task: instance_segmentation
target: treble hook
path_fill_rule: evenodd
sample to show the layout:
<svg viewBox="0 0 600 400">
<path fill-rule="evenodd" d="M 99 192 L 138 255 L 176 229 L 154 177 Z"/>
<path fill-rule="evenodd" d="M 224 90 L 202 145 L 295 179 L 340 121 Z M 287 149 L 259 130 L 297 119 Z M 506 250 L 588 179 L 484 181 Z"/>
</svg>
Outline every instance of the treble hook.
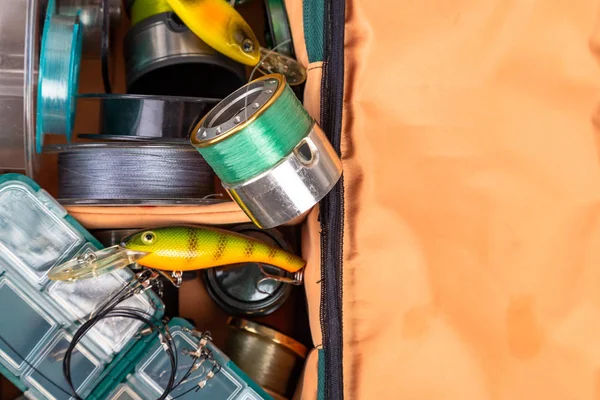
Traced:
<svg viewBox="0 0 600 400">
<path fill-rule="evenodd" d="M 293 277 L 285 276 L 279 276 L 271 274 L 266 271 L 261 263 L 257 263 L 260 269 L 264 276 L 264 277 L 257 282 L 256 287 L 258 291 L 265 294 L 270 295 L 271 293 L 265 291 L 260 288 L 260 285 L 264 282 L 269 281 L 273 281 L 286 284 L 290 284 L 298 286 L 302 285 L 304 276 L 304 268 L 300 269 L 291 276 Z"/>
</svg>

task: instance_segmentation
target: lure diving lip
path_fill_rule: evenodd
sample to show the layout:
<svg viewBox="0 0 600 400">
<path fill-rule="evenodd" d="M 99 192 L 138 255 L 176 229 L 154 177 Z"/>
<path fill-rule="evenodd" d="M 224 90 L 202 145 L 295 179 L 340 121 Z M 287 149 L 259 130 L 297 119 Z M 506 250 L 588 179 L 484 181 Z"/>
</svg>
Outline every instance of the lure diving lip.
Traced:
<svg viewBox="0 0 600 400">
<path fill-rule="evenodd" d="M 92 278 L 122 268 L 135 262 L 141 266 L 164 271 L 188 271 L 247 262 L 266 263 L 283 269 L 291 273 L 296 273 L 304 267 L 305 261 L 293 254 L 274 246 L 269 245 L 259 240 L 237 233 L 217 228 L 205 227 L 173 226 L 140 231 L 124 239 L 120 245 L 95 252 L 89 252 L 51 269 L 48 274 L 50 280 L 72 280 Z"/>
<path fill-rule="evenodd" d="M 48 277 L 51 280 L 62 280 L 73 281 L 92 278 L 126 267 L 126 266 L 136 262 L 139 258 L 144 257 L 148 253 L 131 251 L 117 246 L 113 246 L 96 252 L 90 251 L 86 252 L 68 261 L 49 270 Z"/>
<path fill-rule="evenodd" d="M 216 50 L 230 58 L 246 65 L 254 66 L 260 61 L 260 45 L 253 31 L 243 18 L 227 1 L 221 0 L 167 0 L 170 6 L 183 22 L 201 39 Z"/>
</svg>

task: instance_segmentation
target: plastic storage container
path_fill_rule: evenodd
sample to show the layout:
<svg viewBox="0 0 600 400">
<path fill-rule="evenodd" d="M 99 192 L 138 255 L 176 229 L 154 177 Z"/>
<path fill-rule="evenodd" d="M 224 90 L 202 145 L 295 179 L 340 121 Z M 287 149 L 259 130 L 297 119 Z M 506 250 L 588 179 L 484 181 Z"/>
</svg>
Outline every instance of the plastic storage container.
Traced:
<svg viewBox="0 0 600 400">
<path fill-rule="evenodd" d="M 0 371 L 23 390 L 27 389 L 26 397 L 38 399 L 70 399 L 69 390 L 62 374 L 62 359 L 73 334 L 81 323 L 104 302 L 134 278 L 133 273 L 127 269 L 115 271 L 97 280 L 72 283 L 64 282 L 49 282 L 46 274 L 51 267 L 82 252 L 102 248 L 100 244 L 72 218 L 54 199 L 31 180 L 21 175 L 8 174 L 0 176 L 0 319 Z M 73 380 L 80 394 L 86 396 L 102 381 L 105 370 L 122 359 L 122 354 L 137 342 L 136 334 L 141 328 L 140 321 L 108 319 L 95 326 L 78 346 L 72 360 Z M 162 316 L 164 305 L 154 293 L 148 291 L 130 298 L 124 305 L 135 308 L 158 319 Z"/>
<path fill-rule="evenodd" d="M 78 254 L 103 247 L 86 231 L 49 195 L 30 179 L 15 173 L 0 176 L 0 373 L 6 376 L 31 399 L 67 400 L 73 398 L 62 371 L 64 356 L 74 333 L 83 321 L 135 277 L 129 269 L 117 270 L 93 280 L 83 280 L 74 282 L 48 281 L 46 274 L 51 267 Z M 117 399 L 152 400 L 161 395 L 170 373 L 170 363 L 156 332 L 141 337 L 142 323 L 134 320 L 112 317 L 97 324 L 78 344 L 72 356 L 71 370 L 74 385 L 79 395 L 89 400 L 110 398 Z M 205 398 L 257 400 L 271 398 L 209 341 L 206 347 L 219 367 L 215 376 L 199 386 L 209 371 L 208 363 L 203 363 L 173 392 L 171 397 L 182 395 L 182 399 L 196 398 L 201 390 Z M 177 347 L 177 382 L 196 360 L 187 353 L 199 348 L 199 338 L 191 334 L 193 326 L 184 320 L 175 318 L 168 325 Z M 157 321 L 162 317 L 164 305 L 151 290 L 136 295 L 120 305 L 135 308 Z"/>
</svg>

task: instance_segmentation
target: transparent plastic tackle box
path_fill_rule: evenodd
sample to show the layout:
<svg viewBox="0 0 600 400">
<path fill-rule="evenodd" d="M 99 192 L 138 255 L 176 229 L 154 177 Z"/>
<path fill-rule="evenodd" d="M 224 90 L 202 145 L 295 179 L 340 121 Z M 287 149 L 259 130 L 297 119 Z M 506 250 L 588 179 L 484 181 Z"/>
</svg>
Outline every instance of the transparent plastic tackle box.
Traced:
<svg viewBox="0 0 600 400">
<path fill-rule="evenodd" d="M 52 197 L 29 178 L 16 174 L 0 175 L 0 371 L 30 399 L 71 399 L 70 390 L 63 376 L 62 367 L 65 352 L 77 328 L 102 304 L 135 277 L 131 270 L 123 269 L 93 279 L 74 282 L 48 281 L 47 274 L 48 269 L 84 252 L 102 248 L 101 244 L 73 219 Z M 72 379 L 79 395 L 86 399 L 132 399 L 153 400 L 159 397 L 170 372 L 170 364 L 155 332 L 145 337 L 138 333 L 146 327 L 140 321 L 122 318 L 111 318 L 98 323 L 79 343 L 72 357 Z M 210 343 L 211 353 L 223 368 L 200 390 L 193 390 L 181 398 L 189 399 L 198 398 L 199 393 L 212 393 L 209 399 L 266 399 L 270 398 L 217 349 Z M 193 327 L 184 320 L 176 319 L 169 324 L 178 350 L 178 368 L 188 368 L 194 360 L 186 354 L 198 340 L 188 332 Z M 126 300 L 122 305 L 135 308 L 159 321 L 163 316 L 164 305 L 158 296 L 150 290 Z M 199 367 L 170 398 L 196 385 L 206 371 Z"/>
</svg>

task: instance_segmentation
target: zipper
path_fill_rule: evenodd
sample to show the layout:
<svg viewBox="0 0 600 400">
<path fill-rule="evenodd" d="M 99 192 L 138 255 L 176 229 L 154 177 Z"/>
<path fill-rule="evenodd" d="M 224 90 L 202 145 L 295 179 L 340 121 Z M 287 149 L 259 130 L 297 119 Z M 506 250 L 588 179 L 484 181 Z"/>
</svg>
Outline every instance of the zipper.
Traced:
<svg viewBox="0 0 600 400">
<path fill-rule="evenodd" d="M 344 212 L 344 179 L 343 174 L 335 187 L 321 202 L 320 215 L 321 231 L 321 294 L 320 315 L 323 339 L 324 360 L 325 400 L 344 400 L 343 353 L 343 329 L 342 300 Z M 344 40 L 345 18 L 345 0 L 331 0 L 325 2 L 324 19 L 325 44 L 321 98 L 321 123 L 338 155 L 341 155 L 341 140 L 344 82 Z"/>
</svg>

